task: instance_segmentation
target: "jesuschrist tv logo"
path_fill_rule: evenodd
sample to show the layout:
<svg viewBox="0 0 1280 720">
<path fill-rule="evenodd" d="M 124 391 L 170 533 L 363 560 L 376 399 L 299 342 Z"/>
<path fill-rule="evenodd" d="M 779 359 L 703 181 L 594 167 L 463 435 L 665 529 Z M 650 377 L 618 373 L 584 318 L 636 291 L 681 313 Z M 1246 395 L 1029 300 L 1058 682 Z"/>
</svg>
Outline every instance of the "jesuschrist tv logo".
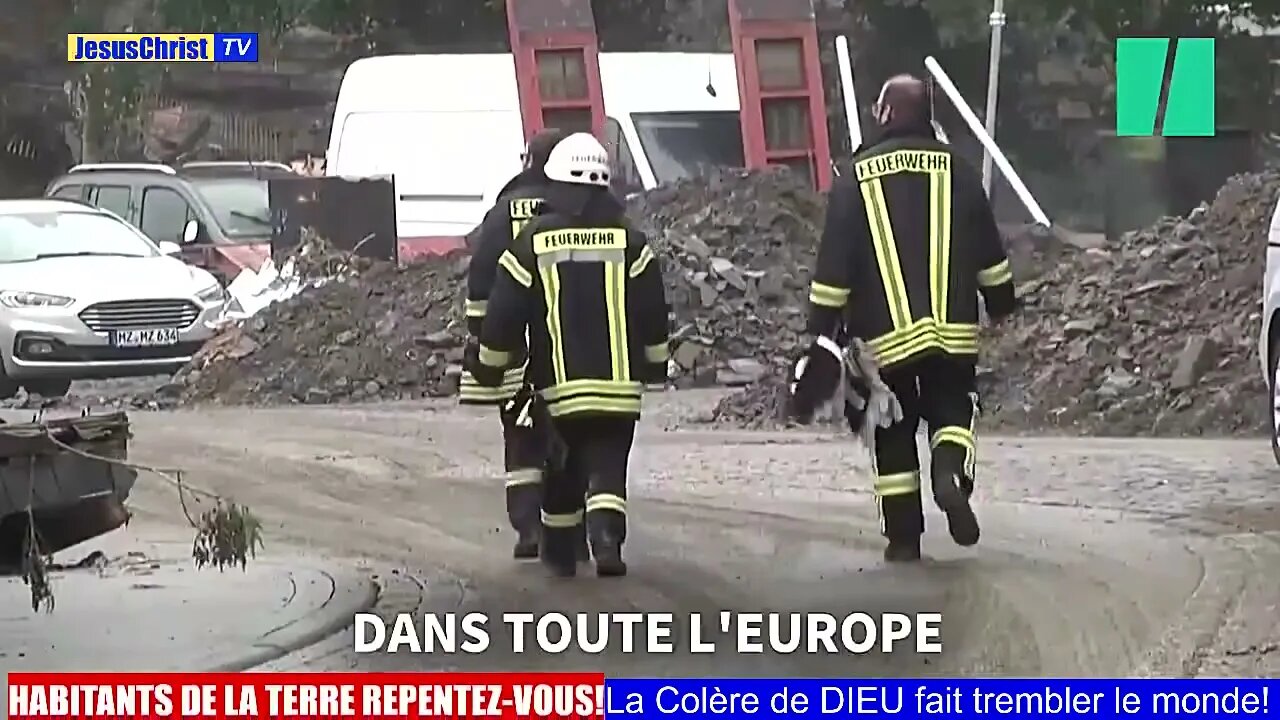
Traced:
<svg viewBox="0 0 1280 720">
<path fill-rule="evenodd" d="M 1215 135 L 1215 39 L 1208 38 L 1163 38 L 1119 38 L 1116 44 L 1116 136 L 1208 137 Z M 1157 120 L 1162 104 L 1165 112 L 1162 126 L 1157 129 Z M 1171 70 L 1168 66 L 1171 44 L 1174 48 Z M 1165 81 L 1167 69 L 1169 78 L 1166 92 Z"/>
<path fill-rule="evenodd" d="M 258 62 L 259 49 L 257 33 L 161 33 L 155 34 L 117 33 L 113 34 L 68 34 L 67 39 L 67 62 Z"/>
</svg>

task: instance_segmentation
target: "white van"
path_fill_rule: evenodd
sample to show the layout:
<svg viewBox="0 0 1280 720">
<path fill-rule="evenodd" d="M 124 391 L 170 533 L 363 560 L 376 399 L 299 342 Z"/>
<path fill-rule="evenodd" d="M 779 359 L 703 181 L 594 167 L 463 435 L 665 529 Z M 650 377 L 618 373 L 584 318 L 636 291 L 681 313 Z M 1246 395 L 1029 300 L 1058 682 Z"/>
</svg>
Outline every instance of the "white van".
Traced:
<svg viewBox="0 0 1280 720">
<path fill-rule="evenodd" d="M 345 177 L 394 176 L 397 195 L 397 219 L 402 258 L 457 248 L 461 237 L 477 225 L 503 185 L 518 172 L 524 143 L 514 60 L 510 54 L 473 55 L 398 55 L 359 59 L 348 68 L 339 91 L 326 160 L 326 174 Z M 627 194 L 683 178 L 706 166 L 740 167 L 744 164 L 736 68 L 732 54 L 676 53 L 600 53 L 599 60 L 607 124 L 607 143 L 614 149 L 618 190 Z"/>
</svg>

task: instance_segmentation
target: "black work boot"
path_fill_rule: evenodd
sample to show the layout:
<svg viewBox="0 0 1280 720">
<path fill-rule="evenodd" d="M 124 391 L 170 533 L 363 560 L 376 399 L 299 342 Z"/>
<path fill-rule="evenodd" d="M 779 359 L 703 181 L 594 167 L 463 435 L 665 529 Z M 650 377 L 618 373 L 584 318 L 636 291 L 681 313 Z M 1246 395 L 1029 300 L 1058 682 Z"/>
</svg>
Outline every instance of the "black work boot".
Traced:
<svg viewBox="0 0 1280 720">
<path fill-rule="evenodd" d="M 950 534 L 956 544 L 965 547 L 974 545 L 980 540 L 980 527 L 975 513 L 971 506 L 970 500 L 974 484 L 960 472 L 953 469 L 958 466 L 943 455 L 943 447 L 935 451 L 932 475 L 932 487 L 935 502 L 947 517 Z M 956 449 L 960 452 L 960 468 L 963 464 L 963 450 Z"/>
<path fill-rule="evenodd" d="M 595 562 L 597 577 L 621 577 L 627 575 L 627 566 L 622 557 L 622 548 L 625 537 L 625 515 L 612 510 L 598 510 L 587 513 L 587 525 L 590 541 L 590 550 Z"/>
<path fill-rule="evenodd" d="M 544 528 L 540 556 L 541 561 L 555 577 L 570 578 L 576 576 L 577 570 L 576 545 L 580 533 L 578 527 L 566 528 Z"/>
<path fill-rule="evenodd" d="M 589 546 L 587 534 L 586 524 L 584 523 L 578 527 L 578 534 L 576 542 L 576 558 L 577 562 L 582 563 L 590 562 L 592 558 Z"/>
<path fill-rule="evenodd" d="M 897 563 L 916 562 L 921 560 L 921 545 L 919 535 L 912 538 L 905 538 L 889 539 L 888 544 L 884 550 L 884 561 L 890 563 Z"/>
<path fill-rule="evenodd" d="M 542 531 L 540 516 L 543 489 L 541 483 L 524 483 L 513 485 L 509 484 L 506 488 L 506 505 L 510 524 L 516 530 L 518 537 L 513 549 L 513 558 L 518 559 L 533 559 L 539 556 L 539 543 Z"/>
<path fill-rule="evenodd" d="M 516 559 L 534 559 L 539 557 L 539 550 L 540 546 L 539 537 L 540 529 L 532 531 L 523 530 L 518 531 L 518 538 L 513 548 L 513 557 Z"/>
<path fill-rule="evenodd" d="M 921 537 L 924 531 L 924 523 L 921 496 L 919 492 L 888 496 L 879 498 L 879 504 L 883 533 L 888 542 L 884 552 L 884 561 L 891 563 L 915 562 L 921 560 Z"/>
</svg>

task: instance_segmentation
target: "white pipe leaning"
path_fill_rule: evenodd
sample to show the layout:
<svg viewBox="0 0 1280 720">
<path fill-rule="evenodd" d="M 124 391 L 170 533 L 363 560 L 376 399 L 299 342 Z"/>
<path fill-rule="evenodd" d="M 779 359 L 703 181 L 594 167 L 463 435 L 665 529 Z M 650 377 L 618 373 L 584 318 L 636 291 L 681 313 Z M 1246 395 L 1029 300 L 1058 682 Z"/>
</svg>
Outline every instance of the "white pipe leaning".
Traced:
<svg viewBox="0 0 1280 720">
<path fill-rule="evenodd" d="M 991 33 L 986 106 L 985 128 L 994 142 L 996 135 L 1000 66 L 1002 55 L 1002 36 L 1006 19 L 1003 10 L 1005 0 L 994 0 L 993 9 L 989 17 Z M 990 152 L 984 152 L 982 172 L 985 192 L 990 196 L 992 185 L 992 157 Z"/>
<path fill-rule="evenodd" d="M 846 120 L 852 151 L 856 152 L 863 142 L 863 135 L 861 127 L 854 82 L 848 40 L 846 36 L 841 35 L 836 38 L 836 49 L 843 99 Z"/>
<path fill-rule="evenodd" d="M 989 153 L 1022 202 L 1036 222 L 1046 227 L 1053 227 L 1051 222 L 1014 169 L 1005 155 L 986 131 L 971 108 L 967 104 L 949 77 L 934 57 L 930 56 L 924 60 L 926 68 L 934 78 L 975 135 Z"/>
</svg>

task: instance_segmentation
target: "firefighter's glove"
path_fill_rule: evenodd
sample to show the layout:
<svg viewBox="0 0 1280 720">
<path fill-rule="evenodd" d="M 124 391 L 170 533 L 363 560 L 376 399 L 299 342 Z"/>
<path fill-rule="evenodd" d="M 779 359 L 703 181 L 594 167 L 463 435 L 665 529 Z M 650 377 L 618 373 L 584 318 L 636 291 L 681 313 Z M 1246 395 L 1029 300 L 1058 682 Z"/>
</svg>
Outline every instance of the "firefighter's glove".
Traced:
<svg viewBox="0 0 1280 720">
<path fill-rule="evenodd" d="M 832 353 L 829 346 L 835 346 L 832 340 L 821 336 L 813 342 L 805 353 L 793 366 L 790 379 L 789 394 L 789 411 L 792 418 L 804 425 L 812 422 L 815 414 L 823 405 L 831 401 L 839 389 L 843 374 L 841 356 Z"/>
<path fill-rule="evenodd" d="M 479 385 L 487 387 L 497 387 L 502 383 L 504 372 L 503 368 L 496 368 L 484 365 L 479 359 L 480 341 L 476 338 L 471 336 L 468 340 L 464 349 L 463 368 L 470 373 Z"/>
<path fill-rule="evenodd" d="M 855 428 L 886 428 L 903 419 L 904 414 L 900 401 L 881 377 L 879 365 L 869 347 L 861 341 L 855 339 L 844 353 L 846 393 L 846 413 L 850 405 L 858 406 L 861 417 Z M 850 424 L 855 425 L 851 417 Z"/>
<path fill-rule="evenodd" d="M 642 375 L 641 380 L 644 384 L 665 384 L 668 379 L 668 365 L 666 361 L 658 363 L 648 362 L 643 363 L 641 370 Z"/>
<path fill-rule="evenodd" d="M 849 376 L 844 379 L 846 389 L 843 410 L 851 430 L 856 433 L 861 432 L 865 425 L 868 414 L 871 395 L 871 390 L 862 377 Z"/>
<path fill-rule="evenodd" d="M 533 387 L 526 383 L 506 405 L 506 411 L 515 415 L 517 432 L 528 433 L 543 448 L 546 466 L 550 471 L 558 471 L 564 469 L 567 458 L 567 447 L 555 427 L 545 402 Z"/>
</svg>

